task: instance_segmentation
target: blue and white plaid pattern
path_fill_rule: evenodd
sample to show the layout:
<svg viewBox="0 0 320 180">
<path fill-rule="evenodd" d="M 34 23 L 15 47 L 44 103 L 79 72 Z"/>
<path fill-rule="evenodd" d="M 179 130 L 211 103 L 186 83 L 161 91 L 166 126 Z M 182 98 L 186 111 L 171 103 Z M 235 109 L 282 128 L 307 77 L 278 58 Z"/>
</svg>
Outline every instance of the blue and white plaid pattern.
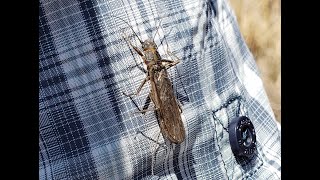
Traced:
<svg viewBox="0 0 320 180">
<path fill-rule="evenodd" d="M 40 108 L 39 161 L 39 179 L 170 179 L 280 179 L 281 171 L 281 137 L 254 60 L 239 31 L 235 16 L 225 0 L 164 0 L 133 1 L 125 0 L 40 0 L 39 37 Z M 156 117 L 153 111 L 144 114 L 134 112 L 138 111 L 134 101 L 140 107 L 144 106 L 150 88 L 147 84 L 138 96 L 133 97 L 134 102 L 121 93 L 134 93 L 145 76 L 141 59 L 122 37 L 127 36 L 134 45 L 139 46 L 139 42 L 127 24 L 114 16 L 122 18 L 131 25 L 142 40 L 154 36 L 158 26 L 160 27 L 154 41 L 159 45 L 159 51 L 162 57 L 168 59 L 167 46 L 182 62 L 168 70 L 178 100 L 182 105 L 182 116 L 186 132 L 186 140 L 178 146 L 167 142 L 165 146 L 161 146 L 155 151 L 157 144 L 146 137 L 156 139 L 160 132 Z M 257 135 L 257 152 L 251 160 L 235 158 L 230 148 L 229 135 L 225 129 L 233 118 L 242 115 L 248 116 L 254 124 Z M 165 139 L 160 135 L 158 142 L 163 143 Z M 150 175 L 153 163 L 154 176 Z M 151 102 L 149 108 L 154 108 Z"/>
</svg>

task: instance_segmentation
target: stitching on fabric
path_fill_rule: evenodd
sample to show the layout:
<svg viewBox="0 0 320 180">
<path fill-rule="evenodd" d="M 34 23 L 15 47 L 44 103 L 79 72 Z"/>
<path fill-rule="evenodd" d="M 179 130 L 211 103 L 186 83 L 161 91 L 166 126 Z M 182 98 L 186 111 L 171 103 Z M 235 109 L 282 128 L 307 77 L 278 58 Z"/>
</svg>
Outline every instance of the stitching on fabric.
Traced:
<svg viewBox="0 0 320 180">
<path fill-rule="evenodd" d="M 241 96 L 237 96 L 233 97 L 228 100 L 226 100 L 228 101 L 224 103 L 217 109 L 212 111 L 214 119 L 218 121 L 219 123 L 223 128 L 226 132 L 228 132 L 228 128 L 229 127 L 224 127 L 224 126 L 220 119 L 215 116 L 215 112 L 216 113 L 221 110 L 225 108 L 225 109 L 235 101 L 238 100 L 239 102 L 237 110 L 236 115 L 239 115 L 240 111 L 240 107 L 241 105 L 240 100 L 241 102 L 242 98 Z M 230 121 L 229 120 L 228 118 L 228 126 L 229 126 Z"/>
<path fill-rule="evenodd" d="M 224 108 L 226 108 L 236 100 L 240 100 L 239 101 L 242 99 L 241 96 L 236 96 L 231 98 L 230 99 L 226 101 L 228 102 L 223 103 L 219 108 L 213 111 L 212 111 L 214 119 L 217 120 L 218 120 L 219 124 L 222 126 L 224 130 L 228 132 L 228 129 L 223 126 L 223 124 L 220 119 L 215 116 L 215 113 L 223 109 Z M 215 131 L 215 137 L 217 140 L 217 144 L 223 165 L 224 168 L 227 176 L 227 179 L 229 180 L 228 172 L 226 167 L 226 163 L 221 152 L 221 149 L 220 144 L 218 140 L 218 135 L 216 121 L 214 121 Z M 241 108 L 240 107 L 240 101 L 239 103 L 239 107 L 237 109 Z M 237 111 L 237 116 L 239 112 L 240 111 Z M 228 126 L 229 124 L 229 118 L 228 120 Z M 233 170 L 234 172 L 234 169 Z"/>
<path fill-rule="evenodd" d="M 218 133 L 216 129 L 218 129 L 216 127 L 216 123 L 214 120 L 215 137 L 217 140 L 217 144 L 219 151 L 220 157 L 221 155 L 221 161 L 222 159 L 224 169 L 225 169 L 228 180 L 229 180 L 228 173 L 226 166 L 226 162 L 224 160 L 223 156 L 221 152 L 221 148 L 219 144 L 220 144 L 218 141 Z"/>
<path fill-rule="evenodd" d="M 256 154 L 258 159 L 259 159 L 260 163 L 259 165 L 255 165 L 257 166 L 253 168 L 255 169 L 248 172 L 250 173 L 247 173 L 244 178 L 248 178 L 253 176 L 263 165 L 263 163 L 264 165 L 263 160 L 258 150 L 257 153 L 254 154 Z M 255 164 L 251 163 L 250 164 L 254 166 L 254 165 Z"/>
</svg>

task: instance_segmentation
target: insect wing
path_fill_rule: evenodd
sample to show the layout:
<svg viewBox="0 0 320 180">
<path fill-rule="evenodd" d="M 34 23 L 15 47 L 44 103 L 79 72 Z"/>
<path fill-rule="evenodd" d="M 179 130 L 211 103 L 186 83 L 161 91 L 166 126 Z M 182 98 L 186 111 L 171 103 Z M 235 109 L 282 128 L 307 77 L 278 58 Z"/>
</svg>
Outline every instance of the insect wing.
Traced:
<svg viewBox="0 0 320 180">
<path fill-rule="evenodd" d="M 178 104 L 173 92 L 172 84 L 169 78 L 168 77 L 167 72 L 164 68 L 161 71 L 157 73 L 157 75 L 155 79 L 157 87 L 157 93 L 159 97 L 160 101 L 160 112 L 159 110 L 160 118 L 160 125 L 162 132 L 167 139 L 174 143 L 180 143 L 184 141 L 185 137 L 185 133 L 184 126 L 182 121 L 181 114 Z"/>
</svg>

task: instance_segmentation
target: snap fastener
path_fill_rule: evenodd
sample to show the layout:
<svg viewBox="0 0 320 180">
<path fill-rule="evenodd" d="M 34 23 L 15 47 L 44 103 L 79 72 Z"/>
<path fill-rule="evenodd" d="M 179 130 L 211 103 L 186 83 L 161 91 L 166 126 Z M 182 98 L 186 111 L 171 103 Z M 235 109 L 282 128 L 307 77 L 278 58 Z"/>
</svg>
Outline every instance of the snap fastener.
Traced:
<svg viewBox="0 0 320 180">
<path fill-rule="evenodd" d="M 235 156 L 242 156 L 249 157 L 254 154 L 254 153 L 256 149 L 256 135 L 254 127 L 252 123 L 248 117 L 244 116 L 239 116 L 241 117 L 237 117 L 232 120 L 229 126 L 229 139 L 231 147 L 232 150 Z"/>
</svg>

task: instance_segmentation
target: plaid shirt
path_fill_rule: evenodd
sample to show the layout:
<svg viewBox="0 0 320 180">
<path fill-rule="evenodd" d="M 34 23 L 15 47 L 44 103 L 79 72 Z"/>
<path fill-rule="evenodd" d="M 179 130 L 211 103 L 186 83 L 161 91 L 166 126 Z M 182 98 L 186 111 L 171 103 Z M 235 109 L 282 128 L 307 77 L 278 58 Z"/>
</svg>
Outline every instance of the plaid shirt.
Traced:
<svg viewBox="0 0 320 180">
<path fill-rule="evenodd" d="M 41 179 L 185 179 L 280 179 L 281 171 L 281 137 L 254 60 L 239 31 L 235 15 L 225 0 L 201 0 L 197 1 L 187 0 L 166 1 L 92 0 L 81 1 L 71 0 L 58 0 L 52 1 L 40 0 L 39 33 L 39 71 L 40 75 L 39 114 L 39 175 Z M 141 47 L 129 24 L 142 40 L 150 37 L 154 38 L 162 58 L 169 59 L 168 48 L 182 61 L 176 66 L 168 69 L 169 76 L 172 82 L 175 95 L 182 108 L 182 118 L 187 136 L 182 144 L 171 144 L 160 135 L 157 142 L 167 144 L 156 149 L 158 144 L 150 140 L 158 137 L 160 130 L 155 113 L 151 111 L 144 114 L 134 112 L 138 111 L 137 107 L 143 107 L 150 91 L 150 85 L 144 86 L 140 94 L 131 99 L 122 93 L 134 93 L 146 75 L 141 58 L 124 39 L 125 35 L 133 45 Z M 232 119 L 244 115 L 249 117 L 254 125 L 257 139 L 257 149 L 253 158 L 248 159 L 235 157 L 231 150 L 227 128 Z M 154 106 L 151 101 L 149 108 Z"/>
</svg>

